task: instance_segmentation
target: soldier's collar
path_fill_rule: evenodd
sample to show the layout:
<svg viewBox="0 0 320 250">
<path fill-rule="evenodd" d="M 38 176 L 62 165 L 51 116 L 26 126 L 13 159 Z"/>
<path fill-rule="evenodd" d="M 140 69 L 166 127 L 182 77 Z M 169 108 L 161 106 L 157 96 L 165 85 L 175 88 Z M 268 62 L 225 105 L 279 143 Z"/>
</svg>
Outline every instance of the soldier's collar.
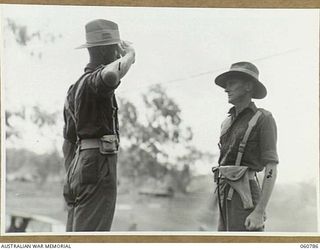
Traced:
<svg viewBox="0 0 320 250">
<path fill-rule="evenodd" d="M 100 65 L 95 64 L 91 62 L 89 62 L 86 66 L 84 70 L 86 72 L 90 72 L 94 71 L 100 67 L 105 65 L 100 64 Z"/>
<path fill-rule="evenodd" d="M 254 114 L 257 110 L 257 108 L 255 104 L 253 103 L 255 102 L 250 102 L 248 106 L 243 109 L 239 114 L 240 114 L 246 110 L 248 110 L 248 109 L 253 111 Z M 235 116 L 236 114 L 235 106 L 234 106 L 229 110 L 228 114 L 231 116 Z"/>
</svg>

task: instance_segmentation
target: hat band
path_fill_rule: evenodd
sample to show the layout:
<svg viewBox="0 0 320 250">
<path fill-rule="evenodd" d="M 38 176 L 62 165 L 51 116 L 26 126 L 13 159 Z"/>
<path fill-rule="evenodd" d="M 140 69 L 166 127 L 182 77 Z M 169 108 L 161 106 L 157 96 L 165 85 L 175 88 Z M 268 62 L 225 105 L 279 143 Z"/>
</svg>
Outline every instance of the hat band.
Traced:
<svg viewBox="0 0 320 250">
<path fill-rule="evenodd" d="M 241 72 L 246 73 L 257 79 L 258 79 L 258 74 L 250 70 L 240 67 L 232 67 L 229 71 Z"/>
<path fill-rule="evenodd" d="M 86 39 L 87 43 L 95 43 L 113 41 L 120 41 L 119 31 L 117 30 L 104 29 L 104 30 L 93 31 L 91 32 L 86 33 Z"/>
</svg>

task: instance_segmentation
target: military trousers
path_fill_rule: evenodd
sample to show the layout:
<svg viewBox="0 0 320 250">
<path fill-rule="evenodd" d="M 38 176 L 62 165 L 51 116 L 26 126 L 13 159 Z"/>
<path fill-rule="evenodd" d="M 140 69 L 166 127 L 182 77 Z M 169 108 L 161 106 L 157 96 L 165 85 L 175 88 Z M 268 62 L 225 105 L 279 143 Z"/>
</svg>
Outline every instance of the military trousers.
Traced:
<svg viewBox="0 0 320 250">
<path fill-rule="evenodd" d="M 234 190 L 231 200 L 228 200 L 227 198 L 230 187 L 227 183 L 227 186 L 223 190 L 220 195 L 220 199 L 222 211 L 220 211 L 219 221 L 218 226 L 218 231 L 248 231 L 245 226 L 245 220 L 255 208 L 248 209 L 244 209 L 240 195 Z M 250 180 L 250 188 L 254 207 L 256 206 L 260 198 L 261 192 L 260 188 L 258 184 L 255 180 Z M 260 228 L 253 231 L 264 231 L 264 228 Z"/>
<path fill-rule="evenodd" d="M 101 154 L 99 149 L 86 149 L 77 152 L 68 169 L 65 181 L 63 193 L 67 205 L 68 213 L 66 231 L 110 231 L 113 219 L 115 208 L 117 192 L 117 171 L 116 167 L 117 163 L 117 154 Z"/>
</svg>

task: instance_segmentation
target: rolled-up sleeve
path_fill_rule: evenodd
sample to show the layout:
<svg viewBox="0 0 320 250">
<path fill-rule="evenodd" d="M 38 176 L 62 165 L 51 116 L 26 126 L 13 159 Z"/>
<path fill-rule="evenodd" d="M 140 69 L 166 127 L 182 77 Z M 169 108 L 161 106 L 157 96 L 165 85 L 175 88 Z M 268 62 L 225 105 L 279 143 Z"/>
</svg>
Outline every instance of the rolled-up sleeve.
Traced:
<svg viewBox="0 0 320 250">
<path fill-rule="evenodd" d="M 102 70 L 105 68 L 103 67 L 99 67 L 98 69 L 91 73 L 90 74 L 87 78 L 86 81 L 87 86 L 91 88 L 92 91 L 98 95 L 105 95 L 109 93 L 115 89 L 119 86 L 120 82 L 118 84 L 114 85 L 114 84 L 104 80 L 102 77 Z"/>
<path fill-rule="evenodd" d="M 277 128 L 276 123 L 272 115 L 268 114 L 263 117 L 261 117 L 260 131 L 259 136 L 260 156 L 261 162 L 264 166 L 270 163 L 274 163 L 277 164 L 279 163 L 279 159 L 277 151 Z"/>
</svg>

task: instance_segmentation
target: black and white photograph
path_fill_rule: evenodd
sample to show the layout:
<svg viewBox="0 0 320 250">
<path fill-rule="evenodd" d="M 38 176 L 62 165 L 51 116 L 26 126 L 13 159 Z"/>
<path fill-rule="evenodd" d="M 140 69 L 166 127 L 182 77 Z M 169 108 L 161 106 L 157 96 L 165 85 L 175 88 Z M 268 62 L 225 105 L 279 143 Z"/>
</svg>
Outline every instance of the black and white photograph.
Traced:
<svg viewBox="0 0 320 250">
<path fill-rule="evenodd" d="M 268 236 L 319 235 L 319 9 L 139 7 L 1 4 L 1 234 L 6 236 L 39 235 L 168 235 L 231 235 Z"/>
</svg>

